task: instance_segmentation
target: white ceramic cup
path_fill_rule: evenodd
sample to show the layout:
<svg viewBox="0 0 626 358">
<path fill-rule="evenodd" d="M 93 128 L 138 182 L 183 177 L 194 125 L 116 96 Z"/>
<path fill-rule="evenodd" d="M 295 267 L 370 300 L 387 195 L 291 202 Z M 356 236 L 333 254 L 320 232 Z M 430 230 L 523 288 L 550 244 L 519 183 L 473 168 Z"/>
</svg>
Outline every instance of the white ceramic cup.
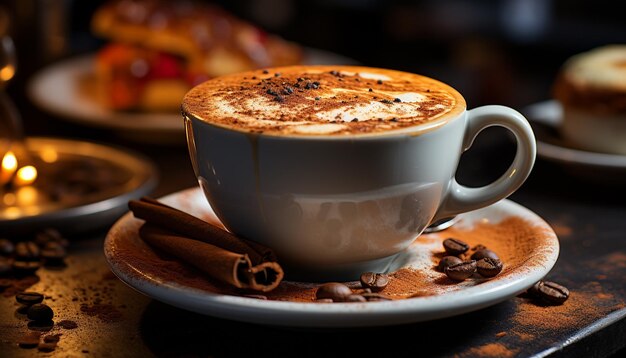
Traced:
<svg viewBox="0 0 626 358">
<path fill-rule="evenodd" d="M 352 136 L 348 135 L 318 136 L 268 135 L 223 128 L 202 120 L 183 110 L 190 156 L 199 182 L 210 204 L 224 225 L 235 234 L 264 244 L 275 250 L 288 278 L 320 281 L 357 279 L 363 271 L 384 272 L 395 256 L 410 245 L 431 222 L 487 206 L 507 197 L 520 187 L 532 170 L 536 154 L 535 139 L 529 123 L 520 113 L 508 107 L 492 105 L 466 111 L 464 101 L 460 101 L 458 110 L 435 126 L 426 124 L 408 128 L 400 133 L 382 133 L 371 136 Z M 497 180 L 483 187 L 469 188 L 457 182 L 455 176 L 461 154 L 469 148 L 478 133 L 489 126 L 501 126 L 512 132 L 517 142 L 516 156 L 507 171 Z"/>
</svg>

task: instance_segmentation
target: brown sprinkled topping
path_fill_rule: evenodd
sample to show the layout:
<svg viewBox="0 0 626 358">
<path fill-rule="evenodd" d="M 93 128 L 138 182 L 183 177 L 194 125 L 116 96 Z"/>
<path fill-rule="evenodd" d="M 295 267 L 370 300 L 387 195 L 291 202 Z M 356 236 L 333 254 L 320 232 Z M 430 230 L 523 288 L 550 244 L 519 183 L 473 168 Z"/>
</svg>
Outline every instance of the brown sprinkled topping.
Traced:
<svg viewBox="0 0 626 358">
<path fill-rule="evenodd" d="M 249 72 L 218 77 L 195 87 L 183 99 L 183 110 L 209 122 L 250 132 L 281 133 L 303 133 L 316 135 L 309 130 L 301 132 L 297 129 L 312 124 L 322 124 L 321 128 L 327 131 L 318 134 L 365 134 L 414 126 L 439 117 L 459 107 L 464 109 L 464 102 L 461 96 L 442 83 L 417 75 L 397 71 L 347 66 L 294 66 L 290 67 L 262 69 L 263 73 L 274 75 L 251 82 L 243 81 L 243 77 L 257 79 L 252 74 L 261 72 Z M 382 79 L 365 80 L 372 74 L 382 77 Z M 384 79 L 384 86 L 372 88 L 373 83 L 383 84 Z M 375 92 L 376 96 L 366 94 Z M 411 93 L 420 94 L 411 97 Z"/>
</svg>

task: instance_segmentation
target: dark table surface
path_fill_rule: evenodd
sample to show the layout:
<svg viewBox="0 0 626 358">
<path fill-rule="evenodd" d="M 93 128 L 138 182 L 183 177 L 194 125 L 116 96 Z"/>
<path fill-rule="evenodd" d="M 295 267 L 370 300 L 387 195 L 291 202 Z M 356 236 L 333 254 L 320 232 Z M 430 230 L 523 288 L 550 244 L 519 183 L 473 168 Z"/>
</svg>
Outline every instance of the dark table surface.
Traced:
<svg viewBox="0 0 626 358">
<path fill-rule="evenodd" d="M 601 176 L 593 180 L 576 174 L 585 174 L 539 159 L 529 179 L 510 199 L 525 206 L 545 219 L 560 237 L 561 251 L 558 261 L 547 278 L 565 285 L 571 290 L 570 309 L 546 307 L 542 314 L 546 324 L 532 325 L 522 319 L 530 303 L 524 297 L 516 297 L 486 309 L 442 320 L 398 326 L 354 329 L 299 329 L 248 324 L 194 314 L 153 300 L 129 288 L 111 274 L 102 252 L 103 239 L 111 223 L 106 223 L 97 231 L 72 237 L 66 268 L 53 270 L 43 268 L 37 271 L 39 281 L 28 289 L 43 292 L 49 297 L 45 300 L 56 312 L 55 321 L 74 320 L 79 328 L 68 330 L 55 325 L 49 333 L 62 333 L 61 340 L 51 356 L 299 356 L 370 355 L 374 353 L 389 356 L 558 356 L 607 357 L 624 348 L 626 341 L 626 309 L 624 302 L 626 283 L 626 207 L 623 202 L 625 188 L 610 184 Z M 126 139 L 112 133 L 67 123 L 18 101 L 26 118 L 26 130 L 29 135 L 76 137 L 110 143 L 142 153 L 155 162 L 161 174 L 159 185 L 151 195 L 158 197 L 197 185 L 184 145 L 154 145 Z M 515 149 L 512 140 L 500 130 L 488 130 L 463 157 L 458 176 L 463 183 L 478 185 L 492 179 L 507 166 Z M 29 329 L 24 315 L 20 314 L 13 295 L 0 295 L 0 357 L 16 357 L 43 354 L 35 349 L 20 349 L 16 342 Z M 93 312 L 80 307 L 107 306 L 109 314 Z"/>
</svg>

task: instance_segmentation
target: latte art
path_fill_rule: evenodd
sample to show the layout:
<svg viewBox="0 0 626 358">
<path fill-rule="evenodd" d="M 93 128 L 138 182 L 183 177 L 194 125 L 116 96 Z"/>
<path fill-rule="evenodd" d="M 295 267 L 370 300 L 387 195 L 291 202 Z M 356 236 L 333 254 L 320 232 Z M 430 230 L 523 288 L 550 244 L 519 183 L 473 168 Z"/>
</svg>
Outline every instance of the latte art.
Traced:
<svg viewBox="0 0 626 358">
<path fill-rule="evenodd" d="M 371 134 L 398 130 L 430 123 L 440 123 L 465 109 L 465 102 L 458 92 L 444 83 L 416 74 L 376 68 L 348 66 L 294 66 L 247 72 L 215 78 L 197 86 L 186 94 L 182 106 L 184 112 L 211 124 L 242 131 L 282 135 L 334 135 Z"/>
</svg>

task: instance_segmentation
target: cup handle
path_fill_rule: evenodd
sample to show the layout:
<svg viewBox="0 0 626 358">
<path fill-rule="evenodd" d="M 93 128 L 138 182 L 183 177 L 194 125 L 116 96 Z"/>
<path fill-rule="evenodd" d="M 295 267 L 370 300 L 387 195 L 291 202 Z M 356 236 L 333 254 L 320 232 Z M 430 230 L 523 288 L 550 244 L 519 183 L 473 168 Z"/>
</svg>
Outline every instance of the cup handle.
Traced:
<svg viewBox="0 0 626 358">
<path fill-rule="evenodd" d="M 505 173 L 495 181 L 483 187 L 472 188 L 461 185 L 453 177 L 447 195 L 440 206 L 432 221 L 433 222 L 487 206 L 507 197 L 518 189 L 529 175 L 535 162 L 536 152 L 536 144 L 534 135 L 530 125 L 524 116 L 518 112 L 508 107 L 495 105 L 488 105 L 469 110 L 467 114 L 467 123 L 463 146 L 463 151 L 469 150 L 476 136 L 484 129 L 491 126 L 500 126 L 506 128 L 514 134 L 517 144 L 516 154 L 512 163 Z"/>
</svg>

